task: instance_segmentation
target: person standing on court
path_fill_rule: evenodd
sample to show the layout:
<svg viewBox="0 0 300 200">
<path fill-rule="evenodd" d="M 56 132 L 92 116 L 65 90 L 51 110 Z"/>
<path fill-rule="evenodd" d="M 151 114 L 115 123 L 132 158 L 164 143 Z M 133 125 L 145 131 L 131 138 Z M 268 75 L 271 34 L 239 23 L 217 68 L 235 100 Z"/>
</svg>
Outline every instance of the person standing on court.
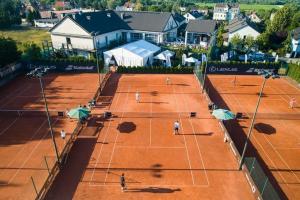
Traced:
<svg viewBox="0 0 300 200">
<path fill-rule="evenodd" d="M 122 192 L 124 192 L 127 188 L 126 187 L 125 176 L 123 172 L 122 175 L 120 177 L 120 183 Z"/>
<path fill-rule="evenodd" d="M 170 85 L 170 78 L 168 76 L 166 79 L 166 85 Z"/>
<path fill-rule="evenodd" d="M 137 103 L 141 102 L 140 101 L 140 95 L 138 91 L 136 91 L 135 98 Z"/>
<path fill-rule="evenodd" d="M 178 120 L 176 120 L 174 124 L 174 135 L 179 134 L 179 125 L 180 127 Z"/>
<path fill-rule="evenodd" d="M 296 99 L 293 97 L 292 99 L 291 97 L 289 104 L 290 108 L 294 109 L 292 108 L 294 108 L 296 103 Z"/>
<path fill-rule="evenodd" d="M 61 137 L 63 140 L 65 144 L 66 133 L 62 128 L 61 133 Z"/>
</svg>

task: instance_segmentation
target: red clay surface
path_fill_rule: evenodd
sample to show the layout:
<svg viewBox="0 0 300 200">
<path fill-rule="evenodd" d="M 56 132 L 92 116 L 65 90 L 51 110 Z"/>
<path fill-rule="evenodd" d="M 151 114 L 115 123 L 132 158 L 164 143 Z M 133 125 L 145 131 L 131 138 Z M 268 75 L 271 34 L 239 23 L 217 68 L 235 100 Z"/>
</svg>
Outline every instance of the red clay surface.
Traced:
<svg viewBox="0 0 300 200">
<path fill-rule="evenodd" d="M 250 148 L 246 155 L 250 156 L 255 155 L 254 151 L 258 151 L 258 157 L 262 159 L 272 182 L 279 193 L 282 193 L 283 198 L 294 199 L 300 199 L 300 106 L 300 89 L 284 78 L 267 80 L 265 88 L 259 109 L 258 114 L 253 131 Z M 226 107 L 235 112 L 243 112 L 248 119 L 244 119 L 238 120 L 238 123 L 232 124 L 228 124 L 229 131 L 239 150 L 241 153 L 245 140 L 245 135 L 248 131 L 250 124 L 252 115 L 254 111 L 263 79 L 258 76 L 237 76 L 236 81 L 236 85 L 233 84 L 234 76 L 209 75 L 209 79 L 214 88 L 210 87 L 209 92 L 212 99 L 215 103 L 221 107 Z M 298 105 L 293 109 L 289 108 L 289 102 L 292 97 L 296 98 Z"/>
<path fill-rule="evenodd" d="M 30 178 L 32 176 L 39 190 L 49 174 L 48 173 L 44 160 L 45 155 L 48 161 L 49 167 L 52 167 L 55 161 L 54 150 L 51 139 L 46 115 L 36 116 L 29 116 L 25 114 L 20 116 L 13 116 L 0 111 L 0 199 L 34 199 L 35 193 Z M 78 75 L 70 74 L 66 75 L 50 74 L 45 77 L 44 81 L 46 94 L 49 106 L 49 110 L 60 110 L 65 111 L 65 109 L 77 106 L 79 104 L 85 104 L 92 98 L 97 89 L 97 83 L 98 79 L 96 74 L 84 74 Z M 0 88 L 0 109 L 15 109 L 38 110 L 44 110 L 44 105 L 38 80 L 30 80 L 23 77 L 19 77 L 8 84 Z M 77 122 L 64 118 L 52 117 L 52 122 L 54 129 L 55 137 L 58 147 L 59 153 L 63 149 L 64 143 L 60 137 L 60 132 L 63 128 L 67 133 L 67 140 L 72 132 Z"/>
<path fill-rule="evenodd" d="M 249 186 L 243 172 L 237 170 L 237 162 L 228 145 L 223 142 L 223 134 L 216 120 L 212 118 L 207 108 L 207 102 L 201 93 L 199 84 L 193 75 L 169 75 L 172 85 L 165 85 L 166 75 L 123 75 L 113 74 L 108 82 L 100 99 L 103 103 L 93 110 L 93 117 L 76 141 L 71 152 L 65 168 L 61 171 L 45 199 L 117 199 L 156 199 L 192 199 L 254 199 Z M 128 190 L 123 193 L 120 188 L 119 179 L 121 173 L 125 173 Z M 178 119 L 181 125 L 180 135 L 173 135 L 173 122 Z M 110 110 L 115 117 L 104 120 L 101 116 L 104 110 Z M 135 93 L 138 89 L 141 95 L 141 103 L 136 103 L 135 98 Z M 197 112 L 197 118 L 188 118 L 187 113 L 193 111 Z"/>
</svg>

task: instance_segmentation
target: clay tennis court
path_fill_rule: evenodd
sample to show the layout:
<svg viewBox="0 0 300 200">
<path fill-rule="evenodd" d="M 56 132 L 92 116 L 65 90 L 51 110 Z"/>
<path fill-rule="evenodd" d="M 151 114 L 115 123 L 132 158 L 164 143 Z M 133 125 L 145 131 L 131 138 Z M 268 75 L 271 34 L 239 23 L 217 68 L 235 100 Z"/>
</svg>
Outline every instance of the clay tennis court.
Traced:
<svg viewBox="0 0 300 200">
<path fill-rule="evenodd" d="M 255 156 L 259 157 L 269 177 L 276 189 L 281 194 L 283 198 L 292 199 L 300 199 L 300 129 L 300 91 L 298 87 L 284 77 L 280 79 L 267 80 L 255 123 L 251 140 L 251 144 L 247 152 L 247 156 Z M 213 101 L 222 108 L 227 108 L 235 112 L 242 112 L 245 118 L 237 120 L 237 122 L 227 123 L 231 136 L 235 142 L 239 151 L 242 152 L 243 147 L 251 120 L 255 108 L 263 78 L 259 76 L 236 76 L 236 83 L 234 86 L 234 76 L 209 75 L 209 94 Z M 296 98 L 297 103 L 294 109 L 289 108 L 290 98 Z"/>
<path fill-rule="evenodd" d="M 81 132 L 74 145 L 65 168 L 61 171 L 47 195 L 46 199 L 174 199 L 254 199 L 253 195 L 243 172 L 237 170 L 237 162 L 228 145 L 223 142 L 223 134 L 216 119 L 212 118 L 207 108 L 207 101 L 201 93 L 200 87 L 194 75 L 168 75 L 171 79 L 171 85 L 165 85 L 166 75 L 123 75 L 113 74 L 107 83 L 102 95 L 99 99 L 97 108 L 93 110 L 92 122 L 88 123 L 86 128 Z M 128 188 L 127 192 L 121 192 L 119 178 L 124 172 Z M 179 135 L 173 135 L 173 124 L 175 120 L 179 120 L 181 127 Z M 112 117 L 103 120 L 103 111 L 108 111 L 112 112 Z M 137 103 L 134 98 L 137 90 L 141 96 L 141 102 Z M 192 118 L 188 117 L 190 112 L 197 112 L 197 116 Z M 98 132 L 89 131 L 96 126 L 100 127 Z"/>
<path fill-rule="evenodd" d="M 44 103 L 42 98 L 39 80 L 19 77 L 0 89 L 0 199 L 34 199 L 36 195 L 30 178 L 32 175 L 38 190 L 42 186 L 48 175 L 47 168 L 44 160 L 45 156 L 51 169 L 55 161 L 55 154 L 54 149 L 49 131 L 49 128 L 45 112 L 37 112 L 44 111 Z M 53 128 L 59 152 L 63 149 L 64 143 L 60 136 L 60 132 L 63 128 L 67 134 L 67 140 L 75 127 L 77 122 L 63 117 L 57 117 L 57 111 L 64 111 L 68 108 L 76 107 L 79 104 L 85 104 L 95 95 L 97 88 L 98 78 L 96 74 L 48 74 L 44 79 L 45 91 L 49 106 Z"/>
</svg>

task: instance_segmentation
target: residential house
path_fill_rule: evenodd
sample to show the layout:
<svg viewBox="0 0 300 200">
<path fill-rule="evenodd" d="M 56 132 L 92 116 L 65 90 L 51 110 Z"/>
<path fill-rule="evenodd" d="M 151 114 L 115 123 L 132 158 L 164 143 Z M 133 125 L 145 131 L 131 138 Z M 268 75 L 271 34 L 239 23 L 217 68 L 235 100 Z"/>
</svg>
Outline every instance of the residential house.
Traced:
<svg viewBox="0 0 300 200">
<path fill-rule="evenodd" d="M 178 25 L 178 27 L 180 27 L 186 23 L 186 18 L 180 14 L 178 13 L 172 13 L 175 20 Z"/>
<path fill-rule="evenodd" d="M 39 10 L 39 12 L 41 19 L 49 19 L 54 17 L 54 15 L 51 10 Z"/>
<path fill-rule="evenodd" d="M 239 35 L 240 38 L 244 39 L 248 36 L 252 36 L 255 40 L 260 34 L 260 33 L 254 23 L 251 22 L 245 18 L 243 18 L 237 17 L 229 22 L 228 26 L 225 27 L 225 28 L 228 32 L 224 34 L 223 35 L 224 41 L 224 45 L 228 45 L 228 44 L 235 35 Z"/>
<path fill-rule="evenodd" d="M 197 11 L 198 10 L 194 10 L 189 12 L 185 14 L 184 13 L 185 20 L 186 18 L 186 23 L 187 23 L 191 20 L 203 19 L 203 14 Z"/>
<path fill-rule="evenodd" d="M 235 4 L 221 3 L 217 3 L 214 7 L 213 16 L 213 20 L 221 20 L 219 21 L 231 20 L 233 19 L 240 14 L 240 11 L 239 4 Z"/>
<path fill-rule="evenodd" d="M 114 42 L 121 42 L 119 41 L 130 42 L 142 39 L 157 44 L 175 40 L 178 26 L 174 19 L 173 15 L 171 13 L 163 12 L 142 12 L 128 11 L 124 12 L 107 10 L 107 11 L 81 13 L 66 16 L 66 17 L 50 30 L 52 42 L 54 49 L 63 49 L 87 56 L 96 50 L 103 50 L 109 47 Z"/>
<path fill-rule="evenodd" d="M 123 6 L 117 6 L 115 10 L 118 11 L 133 11 L 135 7 L 135 4 L 129 1 L 130 2 L 125 2 Z"/>
<path fill-rule="evenodd" d="M 300 27 L 297 28 L 293 30 L 292 30 L 291 34 L 292 38 L 291 47 L 292 45 L 292 57 L 295 57 L 300 56 Z"/>
<path fill-rule="evenodd" d="M 59 19 L 55 18 L 51 19 L 38 19 L 34 20 L 34 26 L 40 28 L 51 28 L 55 26 L 59 21 Z"/>
<path fill-rule="evenodd" d="M 65 16 L 70 15 L 78 14 L 78 13 L 82 12 L 81 10 L 77 9 L 73 9 L 69 10 L 65 10 L 55 11 L 52 12 L 54 16 L 54 18 L 59 18 L 57 19 L 62 20 Z"/>
<path fill-rule="evenodd" d="M 255 12 L 252 12 L 251 14 L 246 17 L 251 21 L 255 23 L 260 23 L 262 21 L 257 15 Z"/>
<path fill-rule="evenodd" d="M 214 44 L 217 27 L 217 25 L 216 21 L 212 20 L 190 20 L 188 24 L 187 23 L 185 38 L 185 45 L 199 45 L 204 48 L 208 48 L 210 46 Z"/>
<path fill-rule="evenodd" d="M 209 14 L 209 9 L 208 8 L 204 8 L 202 9 L 198 9 L 198 12 L 202 13 L 205 17 L 206 16 Z"/>
</svg>

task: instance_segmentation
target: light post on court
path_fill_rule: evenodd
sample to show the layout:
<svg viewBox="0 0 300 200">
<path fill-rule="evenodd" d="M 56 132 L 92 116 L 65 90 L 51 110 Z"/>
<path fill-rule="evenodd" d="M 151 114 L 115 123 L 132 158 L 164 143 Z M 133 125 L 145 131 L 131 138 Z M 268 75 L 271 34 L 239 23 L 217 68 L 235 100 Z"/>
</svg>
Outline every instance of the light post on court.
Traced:
<svg viewBox="0 0 300 200">
<path fill-rule="evenodd" d="M 206 54 L 202 54 L 202 63 L 205 59 L 206 64 L 205 65 L 203 77 L 203 81 L 202 92 L 203 93 L 205 89 L 206 74 L 207 66 L 208 59 L 207 52 Z"/>
<path fill-rule="evenodd" d="M 243 169 L 242 168 L 243 162 L 244 164 L 245 155 L 247 148 L 248 143 L 252 134 L 252 132 L 257 113 L 260 103 L 263 92 L 265 85 L 266 81 L 271 77 L 274 78 L 272 79 L 279 78 L 279 76 L 275 74 L 268 71 L 262 70 L 263 71 L 259 71 L 258 74 L 263 76 L 264 79 L 262 84 L 258 99 L 256 106 L 255 111 L 252 118 L 249 130 L 248 131 L 247 137 L 243 150 L 241 158 L 239 165 L 239 170 Z"/>
<path fill-rule="evenodd" d="M 54 134 L 50 117 L 49 113 L 48 106 L 44 90 L 43 82 L 42 77 L 47 73 L 50 68 L 42 68 L 38 67 L 40 68 L 36 68 L 27 74 L 27 76 L 31 77 L 38 78 L 40 83 L 42 94 L 44 101 L 44 103 L 46 111 L 47 119 L 50 130 L 50 133 L 52 141 L 55 151 L 57 161 L 60 166 L 60 163 L 58 151 L 57 145 L 55 139 Z"/>
</svg>

